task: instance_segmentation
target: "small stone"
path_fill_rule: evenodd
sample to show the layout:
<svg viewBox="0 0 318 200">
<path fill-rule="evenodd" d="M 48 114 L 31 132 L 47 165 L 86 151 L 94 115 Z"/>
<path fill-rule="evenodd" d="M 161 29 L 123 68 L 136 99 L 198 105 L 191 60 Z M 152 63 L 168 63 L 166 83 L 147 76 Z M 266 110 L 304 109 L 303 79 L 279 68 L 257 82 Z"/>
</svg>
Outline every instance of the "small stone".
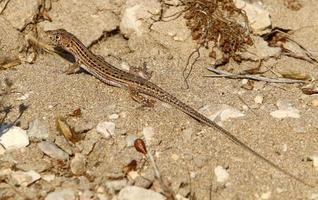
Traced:
<svg viewBox="0 0 318 200">
<path fill-rule="evenodd" d="M 130 180 L 134 180 L 138 177 L 140 176 L 138 172 L 136 171 L 130 171 L 127 176 Z"/>
<path fill-rule="evenodd" d="M 254 102 L 257 104 L 262 104 L 263 102 L 263 96 L 258 95 L 258 97 L 257 95 L 254 99 Z"/>
<path fill-rule="evenodd" d="M 63 160 L 67 160 L 69 159 L 69 155 L 53 143 L 48 141 L 43 141 L 39 143 L 38 142 L 38 146 L 42 152 L 50 157 L 57 159 Z"/>
<path fill-rule="evenodd" d="M 127 147 L 131 147 L 134 146 L 134 143 L 137 138 L 137 136 L 133 134 L 131 134 L 126 137 L 126 141 Z"/>
<path fill-rule="evenodd" d="M 318 193 L 312 193 L 308 195 L 308 199 L 311 200 L 317 200 L 318 198 Z"/>
<path fill-rule="evenodd" d="M 81 175 L 85 173 L 86 171 L 86 160 L 85 156 L 79 153 L 75 153 L 75 155 L 73 159 L 72 159 L 70 164 L 71 172 L 75 175 Z"/>
<path fill-rule="evenodd" d="M 179 159 L 179 155 L 175 154 L 172 154 L 171 157 L 174 161 L 177 161 Z"/>
<path fill-rule="evenodd" d="M 32 138 L 32 137 L 35 138 L 43 140 L 48 138 L 49 137 L 48 126 L 38 119 L 36 119 L 30 123 L 29 127 L 30 127 L 28 131 L 28 135 Z"/>
<path fill-rule="evenodd" d="M 106 182 L 106 187 L 110 190 L 115 192 L 119 191 L 125 187 L 126 187 L 128 183 L 126 179 L 121 179 L 123 180 L 115 180 Z"/>
<path fill-rule="evenodd" d="M 220 124 L 224 121 L 228 120 L 232 118 L 236 118 L 245 116 L 245 114 L 240 111 L 239 110 L 228 105 L 221 105 L 220 109 L 216 112 L 213 114 L 209 116 L 209 119 L 216 122 L 216 123 L 220 123 Z M 208 109 L 210 108 L 205 108 Z"/>
<path fill-rule="evenodd" d="M 195 172 L 190 172 L 190 177 L 191 179 L 195 179 L 197 175 L 197 173 Z"/>
<path fill-rule="evenodd" d="M 241 85 L 246 85 L 248 83 L 248 79 L 242 79 L 241 83 L 243 84 Z"/>
<path fill-rule="evenodd" d="M 281 119 L 282 118 L 300 118 L 300 115 L 299 110 L 293 107 L 292 104 L 286 101 L 278 101 L 277 104 L 278 110 L 271 112 L 270 115 L 275 118 Z"/>
<path fill-rule="evenodd" d="M 73 190 L 69 189 L 65 189 L 60 191 L 55 191 L 50 193 L 46 196 L 45 200 L 74 200 L 76 199 L 75 194 L 75 192 Z"/>
<path fill-rule="evenodd" d="M 266 10 L 261 1 L 254 1 L 236 0 L 235 3 L 236 7 L 243 10 L 246 15 L 248 19 L 249 24 L 255 34 L 263 34 L 268 32 L 271 25 L 271 18 L 269 13 L 270 12 Z"/>
<path fill-rule="evenodd" d="M 1 138 L 0 136 L 0 144 L 2 144 L 5 149 L 15 149 L 25 147 L 29 145 L 29 139 L 27 134 L 26 131 L 17 126 L 13 126 L 7 130 L 4 130 L 4 134 L 3 132 L 2 136 L 0 131 Z"/>
<path fill-rule="evenodd" d="M 54 180 L 55 179 L 55 175 L 53 174 L 44 174 L 46 175 L 42 175 L 42 179 L 48 182 L 50 182 Z"/>
<path fill-rule="evenodd" d="M 314 155 L 310 156 L 310 159 L 312 159 L 314 168 L 317 170 L 318 170 L 318 154 L 316 153 L 317 154 L 312 154 Z"/>
<path fill-rule="evenodd" d="M 154 134 L 154 128 L 152 127 L 144 127 L 142 131 L 143 136 L 144 135 L 146 143 L 149 144 L 151 143 L 152 138 Z"/>
<path fill-rule="evenodd" d="M 282 152 L 283 150 L 283 152 L 287 152 L 288 148 L 288 145 L 287 144 L 283 144 Z"/>
<path fill-rule="evenodd" d="M 112 114 L 108 117 L 110 120 L 114 120 L 119 118 L 119 115 L 117 114 Z"/>
<path fill-rule="evenodd" d="M 25 187 L 33 183 L 41 178 L 40 174 L 32 170 L 31 170 L 27 172 L 20 171 L 14 172 L 11 175 L 12 178 L 16 185 L 24 186 Z"/>
<path fill-rule="evenodd" d="M 267 191 L 269 192 L 264 193 L 261 195 L 261 199 L 266 200 L 271 198 L 271 191 Z"/>
<path fill-rule="evenodd" d="M 21 96 L 16 99 L 16 100 L 21 101 L 27 100 L 29 98 L 30 94 L 31 93 L 24 93 L 26 94 L 22 94 Z"/>
<path fill-rule="evenodd" d="M 225 169 L 221 166 L 217 166 L 214 170 L 215 176 L 216 174 L 217 182 L 222 183 L 226 182 L 228 180 L 229 176 L 229 174 L 226 169 Z"/>
<path fill-rule="evenodd" d="M 108 139 L 114 136 L 115 134 L 115 127 L 116 127 L 115 123 L 111 122 L 107 122 L 107 121 L 105 122 L 101 122 L 97 125 L 96 130 L 97 132 L 101 134 L 107 139 Z"/>
<path fill-rule="evenodd" d="M 0 155 L 3 155 L 4 154 L 6 150 L 5 149 L 1 144 L 0 147 Z"/>
<path fill-rule="evenodd" d="M 159 193 L 139 187 L 133 186 L 127 186 L 119 192 L 118 196 L 118 200 L 151 200 L 165 200 L 166 198 L 162 195 Z"/>
<path fill-rule="evenodd" d="M 314 107 L 318 107 L 318 99 L 314 99 L 313 101 L 312 99 L 311 105 Z"/>
</svg>

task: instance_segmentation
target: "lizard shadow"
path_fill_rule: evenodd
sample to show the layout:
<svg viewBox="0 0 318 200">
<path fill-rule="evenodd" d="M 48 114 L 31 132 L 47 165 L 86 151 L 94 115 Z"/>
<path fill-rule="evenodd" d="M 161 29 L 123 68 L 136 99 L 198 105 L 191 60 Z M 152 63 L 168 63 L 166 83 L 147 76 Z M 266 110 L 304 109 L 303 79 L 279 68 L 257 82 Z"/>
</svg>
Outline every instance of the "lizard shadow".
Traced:
<svg viewBox="0 0 318 200">
<path fill-rule="evenodd" d="M 54 49 L 55 53 L 56 53 L 64 59 L 68 61 L 73 64 L 76 63 L 76 59 L 75 56 L 67 51 L 60 47 L 54 47 Z M 88 74 L 87 72 L 80 67 L 76 72 L 73 73 L 75 74 L 84 73 Z"/>
</svg>

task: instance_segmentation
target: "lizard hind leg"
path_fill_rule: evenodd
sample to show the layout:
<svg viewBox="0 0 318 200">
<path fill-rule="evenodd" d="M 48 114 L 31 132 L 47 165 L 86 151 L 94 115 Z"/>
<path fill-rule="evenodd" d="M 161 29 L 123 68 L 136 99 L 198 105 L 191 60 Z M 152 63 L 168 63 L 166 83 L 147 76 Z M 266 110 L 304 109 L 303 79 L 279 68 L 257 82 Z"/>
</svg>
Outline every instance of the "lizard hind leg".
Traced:
<svg viewBox="0 0 318 200">
<path fill-rule="evenodd" d="M 139 93 L 138 90 L 137 90 L 133 88 L 129 88 L 130 95 L 133 100 L 141 104 L 141 107 L 152 107 L 150 108 L 154 107 L 155 101 L 155 100 L 147 98 Z"/>
</svg>

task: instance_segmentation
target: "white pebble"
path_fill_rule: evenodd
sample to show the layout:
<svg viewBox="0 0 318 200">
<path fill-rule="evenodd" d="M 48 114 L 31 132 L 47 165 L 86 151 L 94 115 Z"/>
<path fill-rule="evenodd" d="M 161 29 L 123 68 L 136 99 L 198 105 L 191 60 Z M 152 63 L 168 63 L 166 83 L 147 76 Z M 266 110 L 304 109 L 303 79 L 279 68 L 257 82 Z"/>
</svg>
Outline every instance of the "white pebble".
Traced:
<svg viewBox="0 0 318 200">
<path fill-rule="evenodd" d="M 5 149 L 0 143 L 0 155 L 3 155 L 5 153 Z"/>
<path fill-rule="evenodd" d="M 116 127 L 115 123 L 106 121 L 107 122 L 100 122 L 96 127 L 96 131 L 101 134 L 107 139 L 113 137 L 115 134 L 115 127 Z"/>
<path fill-rule="evenodd" d="M 14 172 L 11 175 L 12 178 L 17 185 L 23 186 L 25 187 L 33 183 L 41 178 L 40 174 L 34 171 L 35 170 L 31 170 L 27 172 L 20 171 Z"/>
<path fill-rule="evenodd" d="M 242 79 L 241 83 L 243 84 L 241 85 L 244 85 L 248 83 L 248 79 Z"/>
<path fill-rule="evenodd" d="M 126 141 L 127 147 L 131 147 L 135 144 L 134 143 L 137 138 L 137 136 L 133 134 L 131 134 L 126 137 Z"/>
<path fill-rule="evenodd" d="M 117 114 L 111 114 L 111 116 L 110 114 L 108 118 L 111 120 L 114 120 L 119 118 L 119 115 Z"/>
<path fill-rule="evenodd" d="M 215 176 L 216 174 L 217 182 L 222 183 L 226 182 L 228 180 L 229 176 L 229 174 L 226 169 L 225 169 L 221 166 L 217 166 L 214 170 Z"/>
<path fill-rule="evenodd" d="M 135 186 L 127 186 L 120 191 L 118 195 L 118 200 L 151 200 L 165 200 L 166 198 L 162 195 L 159 193 L 139 187 Z"/>
<path fill-rule="evenodd" d="M 45 200 L 74 200 L 76 199 L 75 194 L 75 192 L 73 190 L 69 189 L 65 189 L 60 191 L 55 191 L 50 193 L 46 196 Z"/>
<path fill-rule="evenodd" d="M 299 110 L 293 107 L 292 104 L 286 101 L 278 101 L 277 104 L 278 110 L 271 112 L 270 114 L 272 117 L 281 119 L 282 118 L 300 118 L 300 114 Z"/>
<path fill-rule="evenodd" d="M 267 191 L 269 192 L 264 193 L 261 195 L 261 199 L 266 200 L 270 199 L 271 195 L 271 191 Z"/>
<path fill-rule="evenodd" d="M 315 154 L 309 157 L 312 159 L 314 168 L 317 170 L 318 170 L 318 154 Z"/>
<path fill-rule="evenodd" d="M 146 143 L 149 144 L 151 143 L 152 138 L 154 134 L 154 128 L 152 127 L 144 127 L 142 131 L 143 134 L 145 138 Z"/>
<path fill-rule="evenodd" d="M 55 179 L 55 175 L 53 174 L 44 174 L 46 175 L 42 175 L 42 179 L 48 182 L 50 182 L 54 180 Z"/>
<path fill-rule="evenodd" d="M 246 115 L 237 109 L 227 105 L 222 105 L 221 109 L 220 109 L 215 113 L 211 116 L 208 118 L 210 119 L 217 122 L 222 122 L 232 118 L 244 117 Z"/>
<path fill-rule="evenodd" d="M 24 130 L 19 127 L 13 126 L 8 130 L 4 130 L 4 132 L 1 136 L 1 134 L 0 132 L 1 137 L 0 138 L 0 144 L 2 144 L 5 149 L 15 149 L 25 147 L 29 145 L 29 139 L 27 134 L 25 130 Z"/>
<path fill-rule="evenodd" d="M 86 169 L 86 160 L 85 156 L 79 153 L 75 153 L 75 155 L 73 159 L 72 159 L 70 164 L 71 172 L 75 175 L 81 175 L 85 173 Z"/>
<path fill-rule="evenodd" d="M 113 191 L 119 191 L 125 187 L 126 187 L 128 183 L 126 179 L 120 179 L 122 180 L 117 180 L 107 181 L 105 184 L 108 190 Z"/>
<path fill-rule="evenodd" d="M 254 102 L 257 104 L 262 104 L 263 102 L 263 96 L 258 95 L 254 98 Z"/>
</svg>

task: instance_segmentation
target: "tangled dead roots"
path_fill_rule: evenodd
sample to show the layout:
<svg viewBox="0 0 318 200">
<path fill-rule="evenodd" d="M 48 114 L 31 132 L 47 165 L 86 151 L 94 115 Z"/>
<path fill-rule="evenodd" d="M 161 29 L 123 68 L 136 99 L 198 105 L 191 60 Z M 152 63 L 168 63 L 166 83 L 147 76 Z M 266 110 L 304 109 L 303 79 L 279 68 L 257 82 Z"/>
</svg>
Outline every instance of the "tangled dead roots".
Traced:
<svg viewBox="0 0 318 200">
<path fill-rule="evenodd" d="M 241 61 L 240 57 L 236 53 L 244 50 L 244 46 L 253 44 L 249 31 L 247 17 L 243 10 L 237 8 L 232 0 L 189 0 L 185 2 L 186 10 L 184 17 L 187 21 L 187 25 L 191 31 L 193 40 L 202 46 L 207 46 L 210 41 L 214 42 L 214 47 L 218 48 L 223 53 L 222 57 L 219 61 L 219 64 L 224 64 L 228 62 L 231 57 L 236 61 Z M 213 47 L 209 57 L 216 58 L 216 53 Z"/>
</svg>

